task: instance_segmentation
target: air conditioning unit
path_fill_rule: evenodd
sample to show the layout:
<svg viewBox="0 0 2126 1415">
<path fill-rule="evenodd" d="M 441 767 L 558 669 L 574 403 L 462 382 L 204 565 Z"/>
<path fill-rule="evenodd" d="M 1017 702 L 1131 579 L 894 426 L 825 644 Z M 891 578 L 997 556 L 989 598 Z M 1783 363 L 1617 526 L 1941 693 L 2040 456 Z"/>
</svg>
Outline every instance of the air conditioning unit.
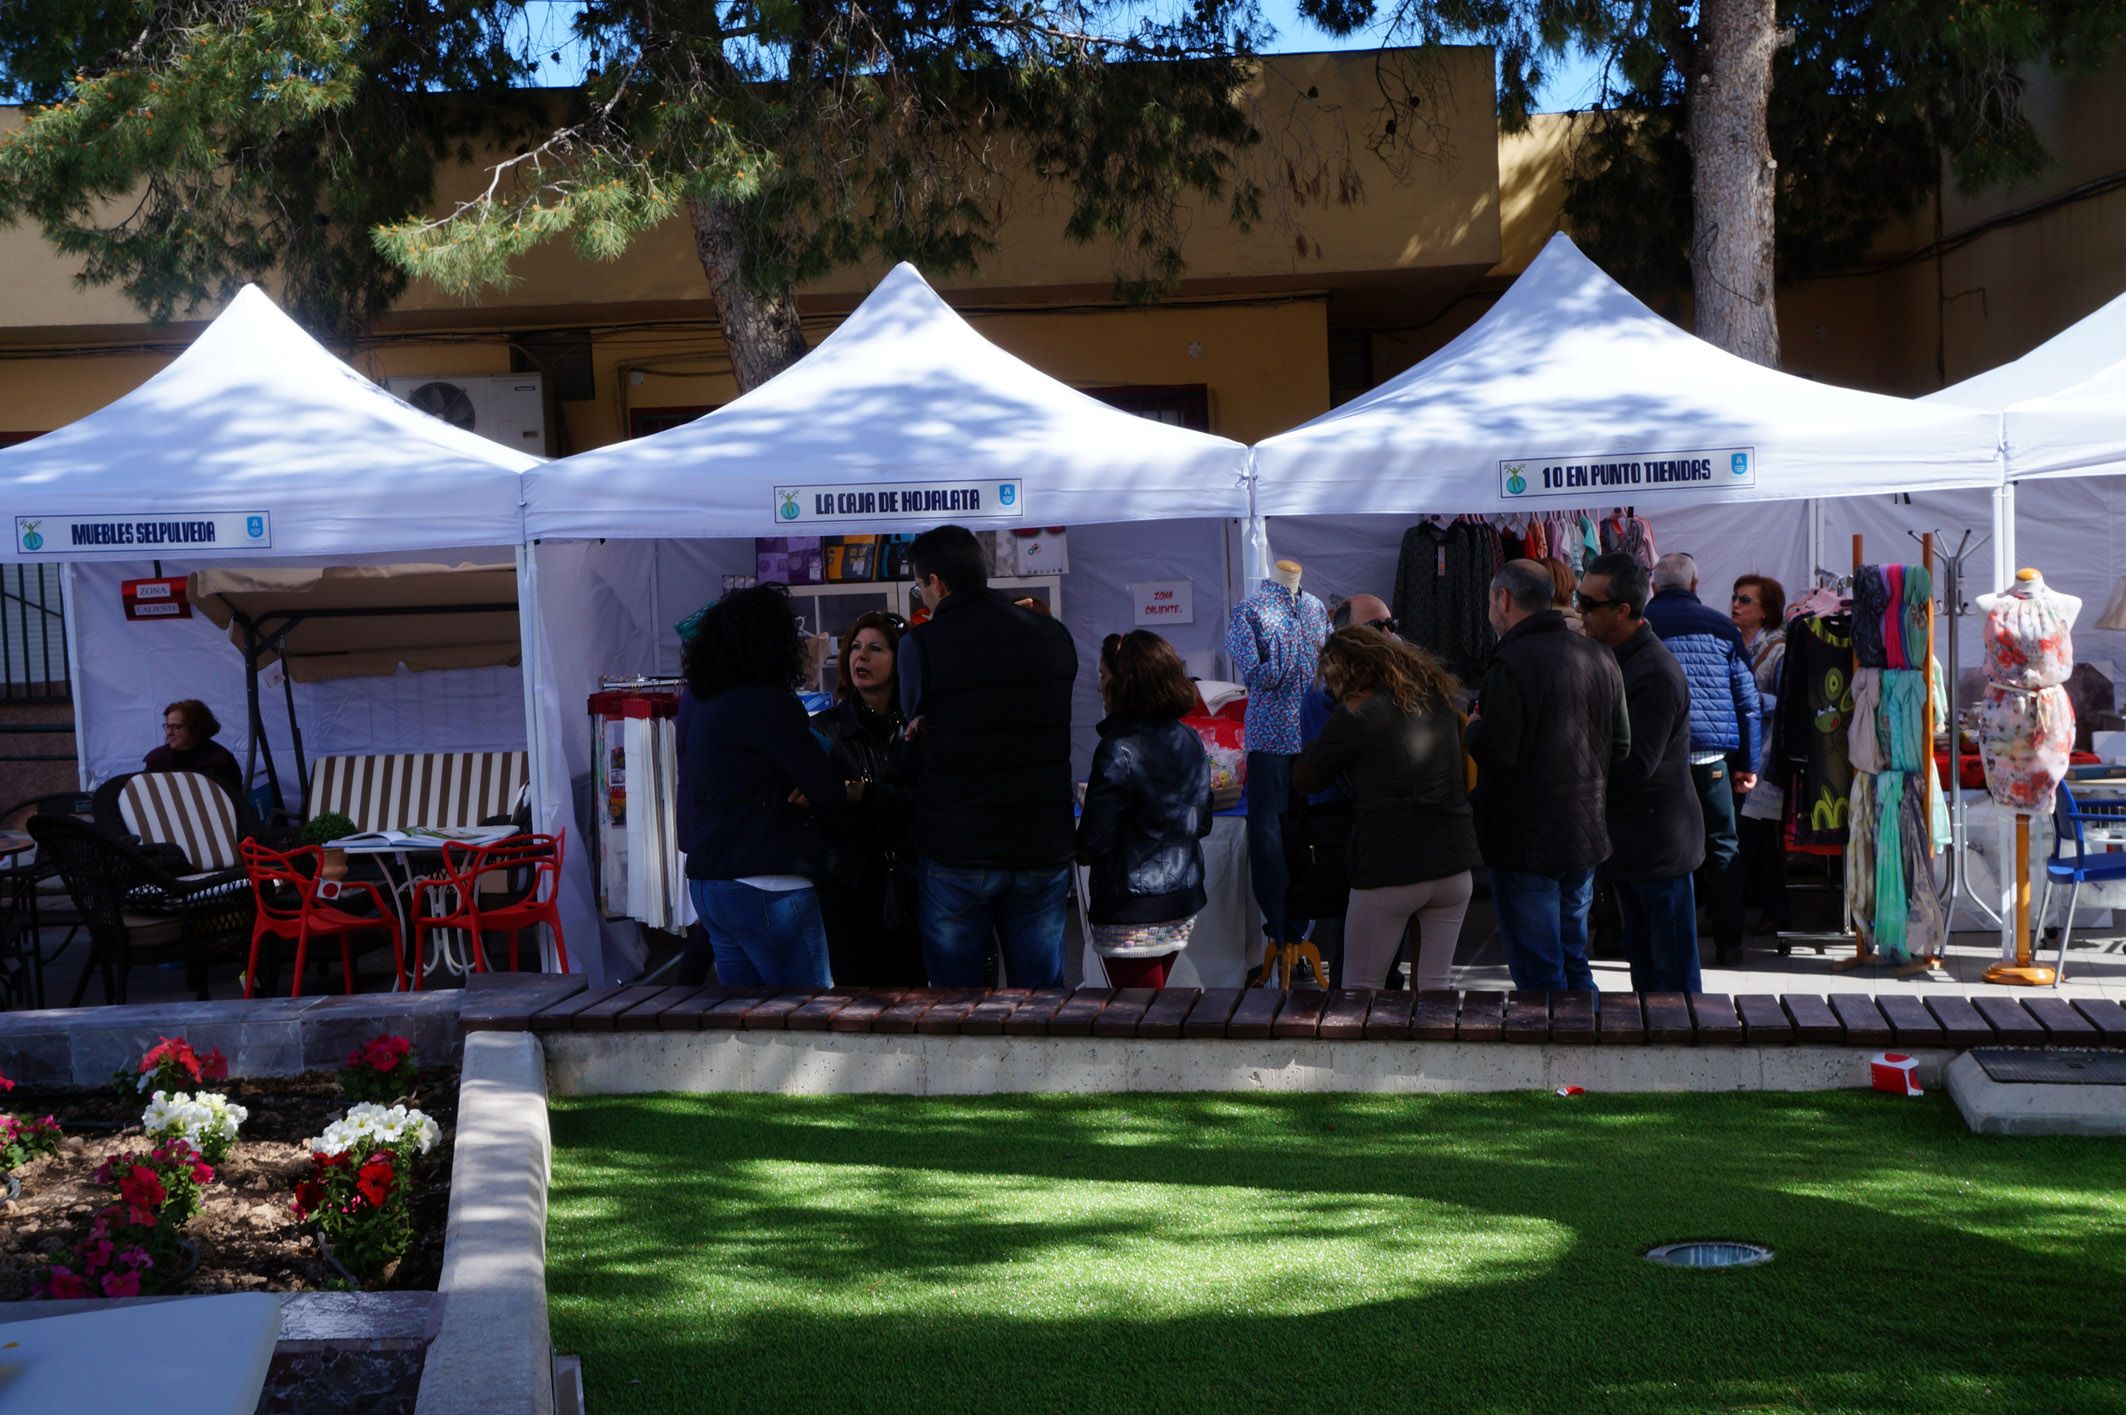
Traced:
<svg viewBox="0 0 2126 1415">
<path fill-rule="evenodd" d="M 548 455 L 547 416 L 542 374 L 529 373 L 502 375 L 391 376 L 384 380 L 385 387 L 394 395 L 432 415 L 510 447 L 539 456 Z"/>
</svg>

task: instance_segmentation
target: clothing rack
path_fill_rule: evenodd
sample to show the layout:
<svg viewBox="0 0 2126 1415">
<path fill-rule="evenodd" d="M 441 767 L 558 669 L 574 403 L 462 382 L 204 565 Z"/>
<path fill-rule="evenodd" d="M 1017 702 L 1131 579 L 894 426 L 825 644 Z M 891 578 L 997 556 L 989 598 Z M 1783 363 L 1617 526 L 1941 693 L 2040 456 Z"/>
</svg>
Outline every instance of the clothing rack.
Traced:
<svg viewBox="0 0 2126 1415">
<path fill-rule="evenodd" d="M 1969 845 L 1965 802 L 1961 787 L 1960 658 L 1959 622 L 1969 611 L 1963 597 L 1964 562 L 1986 545 L 1991 536 L 1983 536 L 1974 544 L 1967 528 L 1954 551 L 1941 554 L 1943 574 L 1939 597 L 1949 621 L 1944 668 L 1946 700 L 1943 719 L 1947 722 L 1951 768 L 1948 804 L 1950 824 L 1948 871 L 1942 889 L 1945 924 L 1951 928 L 1958 899 L 1966 900 L 1989 926 L 1997 929 L 2004 925 L 2000 913 L 1970 888 L 1966 855 Z"/>
</svg>

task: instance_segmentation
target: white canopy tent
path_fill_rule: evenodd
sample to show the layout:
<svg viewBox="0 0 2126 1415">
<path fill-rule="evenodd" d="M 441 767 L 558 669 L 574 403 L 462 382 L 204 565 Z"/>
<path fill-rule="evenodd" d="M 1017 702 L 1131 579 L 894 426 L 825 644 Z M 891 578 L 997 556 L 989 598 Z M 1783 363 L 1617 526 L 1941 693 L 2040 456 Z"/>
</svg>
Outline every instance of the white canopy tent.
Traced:
<svg viewBox="0 0 2126 1415">
<path fill-rule="evenodd" d="M 70 671 L 84 780 L 132 769 L 160 737 L 160 704 L 173 697 L 202 697 L 233 729 L 245 720 L 242 657 L 206 618 L 129 619 L 120 602 L 121 581 L 261 562 L 326 566 L 410 558 L 493 560 L 499 547 L 521 551 L 521 473 L 538 460 L 441 421 L 393 397 L 311 339 L 258 288 L 246 286 L 183 353 L 140 387 L 72 424 L 0 453 L 0 502 L 10 530 L 0 562 L 66 564 Z M 323 751 L 514 748 L 525 745 L 521 674 L 507 667 L 415 678 L 410 674 L 316 686 L 298 709 L 322 713 L 308 736 Z M 221 739 L 242 759 L 249 738 L 232 730 Z"/>
<path fill-rule="evenodd" d="M 534 791 L 542 829 L 567 827 L 573 837 L 563 907 L 572 950 L 599 976 L 623 975 L 638 944 L 632 926 L 608 935 L 599 954 L 579 953 L 575 939 L 600 937 L 589 868 L 590 750 L 585 704 L 605 674 L 677 674 L 679 645 L 671 626 L 720 592 L 721 576 L 753 574 L 755 536 L 913 533 L 947 521 L 980 530 L 1070 527 L 1073 574 L 1065 578 L 1064 614 L 1087 662 L 1105 630 L 1130 627 L 1130 581 L 1188 580 L 1196 584 L 1194 621 L 1167 634 L 1192 662 L 1209 663 L 1223 639 L 1232 530 L 1247 514 L 1245 447 L 1115 409 L 1037 370 L 984 339 L 904 263 L 809 354 L 771 381 L 681 427 L 541 466 L 525 475 L 530 679 L 537 684 Z M 1093 674 L 1081 672 L 1075 713 L 1087 755 L 1098 710 Z"/>
</svg>

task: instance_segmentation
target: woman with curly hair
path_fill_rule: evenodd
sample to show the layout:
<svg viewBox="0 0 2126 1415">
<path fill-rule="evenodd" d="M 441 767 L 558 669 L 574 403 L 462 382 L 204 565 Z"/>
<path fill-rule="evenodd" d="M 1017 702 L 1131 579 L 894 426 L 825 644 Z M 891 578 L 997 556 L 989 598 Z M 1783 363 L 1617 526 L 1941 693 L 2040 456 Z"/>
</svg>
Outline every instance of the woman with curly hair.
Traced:
<svg viewBox="0 0 2126 1415">
<path fill-rule="evenodd" d="M 854 788 L 850 817 L 828 843 L 829 878 L 821 892 L 832 970 L 839 983 L 849 986 L 924 986 L 926 976 L 916 924 L 915 884 L 910 836 L 913 801 L 897 672 L 898 651 L 905 626 L 899 615 L 875 610 L 860 616 L 842 637 L 835 703 L 812 718 L 813 731 L 827 742 L 835 768 Z"/>
<path fill-rule="evenodd" d="M 813 735 L 795 689 L 807 667 L 805 647 L 784 587 L 772 584 L 734 591 L 706 609 L 682 659 L 689 690 L 696 701 L 683 745 L 688 806 L 685 839 L 690 895 L 711 939 L 718 981 L 727 986 L 828 987 L 832 980 L 816 882 L 825 876 L 825 841 L 819 818 L 837 822 L 848 806 L 845 783 Z"/>
<path fill-rule="evenodd" d="M 1462 722 L 1453 704 L 1461 686 L 1433 656 L 1388 634 L 1355 625 L 1339 630 L 1326 641 L 1319 658 L 1323 685 L 1338 707 L 1293 767 L 1294 789 L 1309 793 L 1337 783 L 1353 803 L 1353 825 L 1346 859 L 1351 891 L 1345 926 L 1343 987 L 1380 988 L 1412 918 L 1418 926 L 1412 981 L 1417 989 L 1449 987 L 1456 944 L 1471 895 L 1471 869 L 1480 859 L 1467 792 Z"/>
</svg>

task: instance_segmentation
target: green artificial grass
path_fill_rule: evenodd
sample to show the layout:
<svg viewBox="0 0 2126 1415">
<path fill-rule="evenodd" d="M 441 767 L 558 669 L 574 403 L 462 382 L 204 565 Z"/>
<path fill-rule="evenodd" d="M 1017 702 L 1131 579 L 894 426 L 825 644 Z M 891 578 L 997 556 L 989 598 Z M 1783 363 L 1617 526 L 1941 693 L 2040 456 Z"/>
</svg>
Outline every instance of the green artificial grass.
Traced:
<svg viewBox="0 0 2126 1415">
<path fill-rule="evenodd" d="M 591 1411 L 798 1410 L 1867 1410 L 2078 1411 L 2126 1408 L 2126 1147 L 2115 1141 L 1973 1137 L 1945 1100 L 1824 1095 L 1014 1096 L 951 1099 L 689 1095 L 557 1099 L 548 1276 L 555 1349 L 584 1356 Z M 1697 1236 L 1754 1239 L 1777 1249 L 1770 1265 L 1722 1272 L 1663 1270 L 1640 1259 L 1650 1245 Z"/>
</svg>

